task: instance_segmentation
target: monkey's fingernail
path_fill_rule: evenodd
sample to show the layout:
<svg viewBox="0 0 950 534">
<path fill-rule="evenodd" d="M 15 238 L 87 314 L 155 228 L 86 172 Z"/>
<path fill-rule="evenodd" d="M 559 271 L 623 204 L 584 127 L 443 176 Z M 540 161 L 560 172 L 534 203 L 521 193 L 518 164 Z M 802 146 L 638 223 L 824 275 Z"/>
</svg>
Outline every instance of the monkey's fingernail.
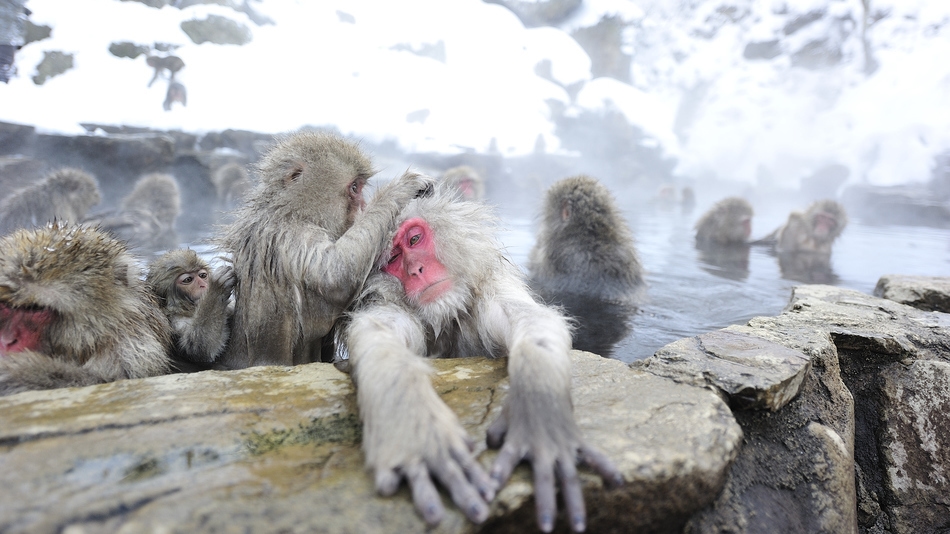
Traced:
<svg viewBox="0 0 950 534">
<path fill-rule="evenodd" d="M 574 515 L 572 522 L 572 530 L 575 532 L 583 532 L 586 528 L 586 518 L 582 515 Z"/>
</svg>

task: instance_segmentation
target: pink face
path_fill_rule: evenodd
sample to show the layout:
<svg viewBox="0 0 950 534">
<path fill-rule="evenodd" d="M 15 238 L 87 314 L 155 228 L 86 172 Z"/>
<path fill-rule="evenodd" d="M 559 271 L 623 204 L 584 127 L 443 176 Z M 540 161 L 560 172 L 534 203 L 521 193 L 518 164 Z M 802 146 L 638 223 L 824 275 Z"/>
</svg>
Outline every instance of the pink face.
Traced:
<svg viewBox="0 0 950 534">
<path fill-rule="evenodd" d="M 175 283 L 179 290 L 188 296 L 192 301 L 197 302 L 208 289 L 208 280 L 209 274 L 206 269 L 199 269 L 198 271 L 186 272 L 178 276 Z"/>
<path fill-rule="evenodd" d="M 6 356 L 26 350 L 40 350 L 43 331 L 52 322 L 53 314 L 50 310 L 13 308 L 0 304 L 0 357 Z"/>
<path fill-rule="evenodd" d="M 382 269 L 387 273 L 397 277 L 402 284 L 407 296 L 411 301 L 424 304 L 433 302 L 452 288 L 452 281 L 447 269 L 437 258 L 435 253 L 436 247 L 434 233 L 426 221 L 420 218 L 414 218 L 404 221 L 394 236 L 392 254 L 387 265 Z"/>
<path fill-rule="evenodd" d="M 835 218 L 825 213 L 819 213 L 814 215 L 813 222 L 814 227 L 813 232 L 815 237 L 824 238 L 833 233 L 837 225 Z"/>
</svg>

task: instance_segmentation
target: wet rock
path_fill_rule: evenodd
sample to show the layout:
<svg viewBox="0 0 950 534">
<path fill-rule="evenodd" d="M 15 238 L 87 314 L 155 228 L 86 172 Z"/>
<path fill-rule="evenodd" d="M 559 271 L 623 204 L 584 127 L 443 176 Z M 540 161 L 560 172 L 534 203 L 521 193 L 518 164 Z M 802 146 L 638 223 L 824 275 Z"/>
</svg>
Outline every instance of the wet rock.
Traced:
<svg viewBox="0 0 950 534">
<path fill-rule="evenodd" d="M 35 139 L 35 127 L 31 126 L 5 122 L 0 122 L 0 155 L 12 155 L 17 154 L 29 149 Z"/>
<path fill-rule="evenodd" d="M 32 78 L 33 82 L 37 85 L 42 85 L 49 79 L 59 75 L 74 67 L 73 55 L 58 51 L 45 51 L 43 58 L 36 68 L 37 72 Z"/>
<path fill-rule="evenodd" d="M 654 356 L 638 363 L 641 369 L 657 375 L 672 378 L 678 382 L 713 386 L 725 393 L 733 409 L 766 409 L 775 411 L 783 407 L 801 391 L 805 375 L 810 369 L 810 359 L 801 352 L 761 338 L 727 330 L 720 330 L 676 341 L 658 350 Z"/>
<path fill-rule="evenodd" d="M 874 290 L 874 295 L 925 311 L 937 311 L 946 313 L 950 312 L 950 277 L 905 276 L 901 275 L 885 275 L 880 278 Z"/>
<path fill-rule="evenodd" d="M 201 373 L 122 381 L 93 387 L 24 393 L 0 399 L 0 499 L 6 512 L 0 515 L 0 532 L 135 532 L 291 531 L 350 532 L 358 524 L 360 532 L 427 532 L 405 487 L 389 498 L 376 495 L 359 446 L 361 431 L 351 379 L 327 363 L 293 367 L 260 367 L 242 371 Z M 630 369 L 621 362 L 574 351 L 574 398 L 577 421 L 587 439 L 616 461 L 628 482 L 619 489 L 606 489 L 589 470 L 582 475 L 591 531 L 677 531 L 690 514 L 713 500 L 738 449 L 742 433 L 725 404 L 715 393 Z M 483 449 L 486 426 L 498 415 L 507 392 L 505 359 L 435 360 L 434 386 L 479 443 L 480 462 L 488 466 L 497 453 Z M 530 469 L 521 465 L 493 503 L 486 530 L 520 532 L 536 530 Z M 479 530 L 450 505 L 438 532 L 473 532 Z"/>
<path fill-rule="evenodd" d="M 881 375 L 882 408 L 881 457 L 883 464 L 883 486 L 888 495 L 888 510 L 891 521 L 892 532 L 939 532 L 942 526 L 950 525 L 950 423 L 950 363 L 939 361 L 915 361 L 906 365 L 902 364 L 890 365 Z"/>
<path fill-rule="evenodd" d="M 252 33 L 246 25 L 222 16 L 212 14 L 203 19 L 194 19 L 182 22 L 180 26 L 183 32 L 196 44 L 205 43 L 243 45 L 249 43 L 252 39 Z"/>
</svg>

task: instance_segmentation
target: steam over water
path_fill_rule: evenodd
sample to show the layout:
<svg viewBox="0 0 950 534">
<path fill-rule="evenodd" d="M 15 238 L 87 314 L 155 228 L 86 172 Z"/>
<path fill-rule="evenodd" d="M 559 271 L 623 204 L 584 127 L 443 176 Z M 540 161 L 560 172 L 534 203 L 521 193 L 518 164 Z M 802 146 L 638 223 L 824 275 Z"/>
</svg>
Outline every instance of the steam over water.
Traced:
<svg viewBox="0 0 950 534">
<path fill-rule="evenodd" d="M 637 209 L 627 205 L 626 216 L 636 237 L 637 250 L 646 271 L 647 299 L 632 319 L 632 331 L 617 345 L 613 357 L 629 363 L 650 356 L 659 348 L 673 341 L 734 324 L 744 324 L 753 317 L 778 315 L 788 302 L 792 288 L 805 282 L 783 278 L 777 259 L 761 247 L 753 247 L 749 253 L 747 273 L 702 262 L 693 244 L 693 224 L 703 211 L 683 213 L 678 206 L 667 208 L 649 207 Z M 924 227 L 898 226 L 873 226 L 852 219 L 834 246 L 829 283 L 871 294 L 879 278 L 887 274 L 950 276 L 950 230 Z M 534 241 L 534 218 L 506 217 L 507 231 L 502 237 L 511 259 L 523 267 Z M 753 238 L 764 235 L 784 222 L 789 211 L 776 210 L 768 214 L 757 214 L 753 221 Z"/>
</svg>

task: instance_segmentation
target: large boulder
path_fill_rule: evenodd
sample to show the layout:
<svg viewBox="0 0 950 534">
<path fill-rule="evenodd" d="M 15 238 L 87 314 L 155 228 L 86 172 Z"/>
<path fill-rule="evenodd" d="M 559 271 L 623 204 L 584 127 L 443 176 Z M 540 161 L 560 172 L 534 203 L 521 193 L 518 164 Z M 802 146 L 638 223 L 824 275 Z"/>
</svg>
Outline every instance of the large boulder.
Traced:
<svg viewBox="0 0 950 534">
<path fill-rule="evenodd" d="M 360 447 L 361 431 L 351 378 L 325 363 L 292 367 L 261 367 L 240 371 L 174 375 L 88 387 L 23 393 L 0 399 L 0 504 L 0 532 L 213 532 L 238 530 L 248 532 L 428 532 L 404 486 L 393 498 L 376 496 Z M 607 490 L 593 473 L 583 471 L 582 478 L 589 516 L 589 531 L 677 531 L 692 513 L 713 501 L 737 452 L 742 434 L 725 403 L 713 391 L 673 382 L 588 353 L 574 352 L 574 405 L 584 437 L 612 458 L 624 474 L 626 485 Z M 473 436 L 482 437 L 502 407 L 508 390 L 504 359 L 434 360 L 433 384 Z M 505 532 L 536 531 L 530 470 L 522 465 L 498 495 L 484 529 Z M 438 532 L 472 532 L 480 530 L 450 505 Z M 480 461 L 487 467 L 496 454 L 479 444 Z"/>
</svg>

